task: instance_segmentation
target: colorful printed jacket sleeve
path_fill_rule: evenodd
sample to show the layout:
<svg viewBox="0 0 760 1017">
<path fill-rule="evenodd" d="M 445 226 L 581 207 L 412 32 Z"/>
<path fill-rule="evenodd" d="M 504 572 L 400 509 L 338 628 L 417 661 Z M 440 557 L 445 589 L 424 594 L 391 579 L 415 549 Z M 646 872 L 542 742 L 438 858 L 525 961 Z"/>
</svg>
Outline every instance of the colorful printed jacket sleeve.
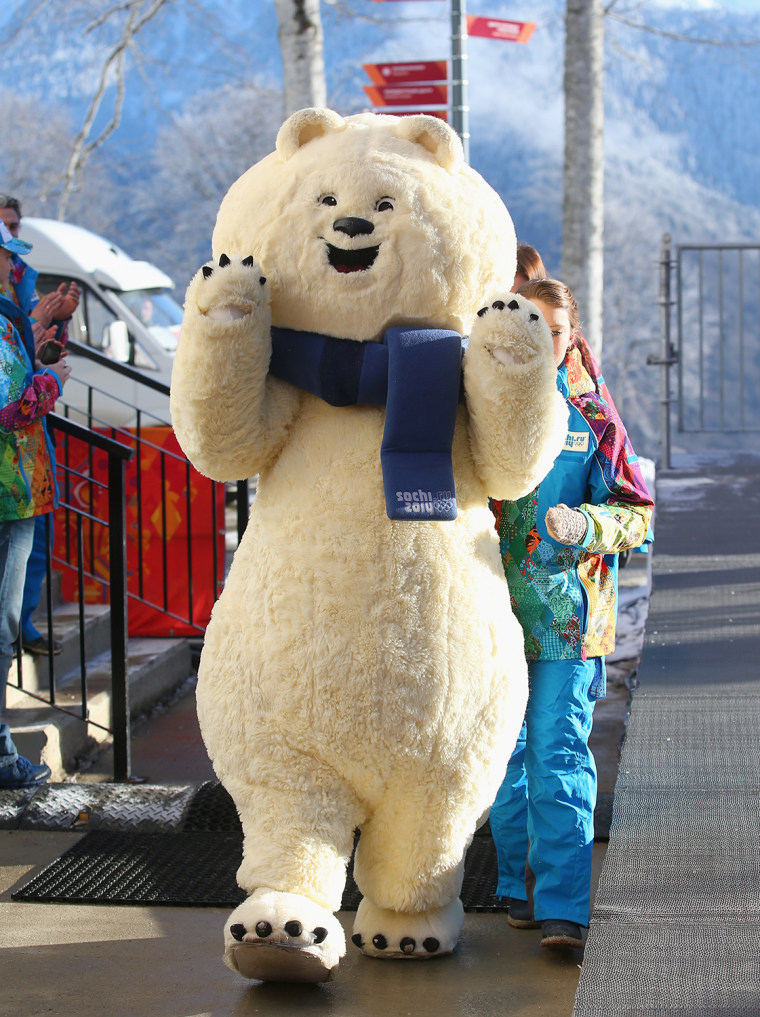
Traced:
<svg viewBox="0 0 760 1017">
<path fill-rule="evenodd" d="M 51 373 L 39 373 L 32 376 L 31 382 L 25 389 L 19 399 L 6 405 L 0 412 L 0 427 L 6 430 L 15 430 L 24 427 L 50 412 L 59 398 L 61 389 L 57 377 Z"/>
<path fill-rule="evenodd" d="M 620 417 L 591 392 L 575 402 L 594 431 L 598 442 L 590 483 L 592 496 L 589 502 L 576 507 L 586 516 L 588 524 L 587 534 L 581 544 L 585 549 L 595 553 L 612 553 L 639 546 L 651 538 L 650 527 L 654 504 L 641 472 L 638 459 L 631 445 Z"/>
<path fill-rule="evenodd" d="M 51 411 L 61 392 L 61 386 L 56 375 L 51 372 L 41 371 L 28 376 L 20 392 L 17 387 L 14 393 L 11 377 L 10 361 L 23 354 L 18 353 L 19 345 L 12 323 L 6 317 L 0 317 L 0 342 L 2 342 L 2 370 L 0 374 L 0 428 L 8 431 L 23 428 Z"/>
</svg>

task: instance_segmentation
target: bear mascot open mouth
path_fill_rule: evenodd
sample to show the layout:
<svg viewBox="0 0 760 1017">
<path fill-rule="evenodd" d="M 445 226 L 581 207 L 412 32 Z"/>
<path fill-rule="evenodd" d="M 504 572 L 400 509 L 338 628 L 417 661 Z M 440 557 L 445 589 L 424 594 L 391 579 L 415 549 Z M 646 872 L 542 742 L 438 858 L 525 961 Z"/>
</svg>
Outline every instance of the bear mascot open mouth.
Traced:
<svg viewBox="0 0 760 1017">
<path fill-rule="evenodd" d="M 373 264 L 378 254 L 380 245 L 354 250 L 344 250 L 334 246 L 326 241 L 329 264 L 340 273 L 350 273 L 368 270 Z"/>
</svg>

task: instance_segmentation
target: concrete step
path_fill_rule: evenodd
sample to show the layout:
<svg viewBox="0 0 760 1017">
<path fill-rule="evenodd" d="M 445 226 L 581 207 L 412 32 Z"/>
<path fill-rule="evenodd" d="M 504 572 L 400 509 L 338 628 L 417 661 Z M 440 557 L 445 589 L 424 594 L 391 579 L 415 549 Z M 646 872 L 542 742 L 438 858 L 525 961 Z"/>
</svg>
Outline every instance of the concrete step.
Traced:
<svg viewBox="0 0 760 1017">
<path fill-rule="evenodd" d="M 62 644 L 62 652 L 52 658 L 56 683 L 71 672 L 79 670 L 83 643 L 85 660 L 94 660 L 110 648 L 110 607 L 105 604 L 88 604 L 84 606 L 81 620 L 77 604 L 62 602 L 53 610 L 53 638 Z M 47 694 L 50 684 L 50 658 L 44 655 L 24 653 L 22 655 L 19 681 L 17 663 L 11 667 L 9 683 L 20 684 L 27 692 Z M 47 638 L 47 615 L 38 611 L 32 619 L 38 630 Z M 9 685 L 9 697 L 13 693 Z"/>
<path fill-rule="evenodd" d="M 64 780 L 76 772 L 78 760 L 97 746 L 111 741 L 111 735 L 104 729 L 110 725 L 111 709 L 111 652 L 105 651 L 87 662 L 87 688 L 88 720 L 82 719 L 80 671 L 78 667 L 59 678 L 56 684 L 56 709 L 40 702 L 31 696 L 10 687 L 4 717 L 9 724 L 20 753 L 33 761 L 43 760 L 51 767 L 53 780 Z M 128 641 L 128 673 L 131 717 L 133 721 L 150 710 L 157 703 L 166 698 L 193 674 L 190 644 L 186 639 L 161 639 L 139 638 Z"/>
</svg>

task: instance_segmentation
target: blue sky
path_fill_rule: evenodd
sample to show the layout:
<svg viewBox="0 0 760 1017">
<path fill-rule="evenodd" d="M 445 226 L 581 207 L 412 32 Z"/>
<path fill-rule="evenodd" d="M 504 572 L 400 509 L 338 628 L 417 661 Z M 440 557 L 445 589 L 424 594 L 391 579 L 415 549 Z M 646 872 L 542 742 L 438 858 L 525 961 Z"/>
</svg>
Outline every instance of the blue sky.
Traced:
<svg viewBox="0 0 760 1017">
<path fill-rule="evenodd" d="M 691 0 L 684 3 L 683 0 L 663 0 L 663 6 L 681 6 L 692 7 L 697 10 L 702 9 L 728 9 L 752 13 L 756 13 L 760 12 L 760 0 Z"/>
</svg>

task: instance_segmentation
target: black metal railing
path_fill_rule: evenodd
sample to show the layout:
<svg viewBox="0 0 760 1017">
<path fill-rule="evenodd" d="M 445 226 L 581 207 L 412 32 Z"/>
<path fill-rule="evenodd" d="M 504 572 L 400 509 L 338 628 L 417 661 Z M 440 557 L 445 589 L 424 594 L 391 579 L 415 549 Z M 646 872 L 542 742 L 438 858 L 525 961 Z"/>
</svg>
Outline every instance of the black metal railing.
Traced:
<svg viewBox="0 0 760 1017">
<path fill-rule="evenodd" d="M 672 244 L 668 234 L 663 236 L 660 266 L 661 341 L 659 354 L 648 357 L 648 363 L 661 367 L 661 404 L 660 423 L 663 465 L 668 468 L 671 460 L 671 431 L 674 425 L 679 436 L 695 435 L 702 449 L 752 443 L 760 427 L 760 404 L 756 397 L 760 381 L 760 243 Z M 677 370 L 675 399 L 671 387 L 671 370 Z M 677 401 L 677 413 L 671 412 Z"/>
<path fill-rule="evenodd" d="M 60 500 L 48 529 L 47 638 L 53 647 L 55 605 L 52 592 L 57 580 L 63 601 L 78 606 L 78 702 L 71 706 L 72 671 L 57 675 L 54 654 L 48 656 L 46 681 L 25 681 L 23 659 L 19 653 L 16 688 L 113 736 L 115 780 L 128 780 L 131 770 L 128 638 L 132 636 L 180 636 L 201 643 L 210 612 L 223 584 L 228 559 L 248 523 L 249 484 L 246 479 L 228 489 L 197 474 L 182 452 L 167 421 L 169 386 L 133 368 L 117 363 L 79 343 L 69 343 L 73 352 L 103 365 L 112 381 L 102 388 L 89 384 L 83 398 L 68 402 L 70 381 L 57 408 L 63 412 L 46 417 L 56 444 L 57 476 Z M 107 723 L 93 719 L 88 704 L 87 610 L 92 603 L 110 606 L 111 716 Z M 118 395 L 120 378 L 129 379 L 165 398 L 166 412 L 163 416 L 127 402 Z M 234 500 L 238 504 L 230 542 L 226 540 L 225 517 Z M 114 424 L 101 409 L 108 398 L 118 407 L 114 415 L 128 422 Z M 64 678 L 67 691 L 64 703 L 59 691 Z"/>
<path fill-rule="evenodd" d="M 110 605 L 109 615 L 111 666 L 111 724 L 103 724 L 89 716 L 87 666 L 88 662 L 84 595 L 79 596 L 79 686 L 80 700 L 78 706 L 65 706 L 59 702 L 54 653 L 48 655 L 47 688 L 25 686 L 23 656 L 18 654 L 16 680 L 8 682 L 32 697 L 112 735 L 114 750 L 114 779 L 127 780 L 130 774 L 129 707 L 127 628 L 125 481 L 125 469 L 135 452 L 122 444 L 54 414 L 46 417 L 49 430 L 61 433 L 64 438 L 72 437 L 100 450 L 107 456 L 107 515 L 106 519 L 89 516 L 68 502 L 64 492 L 56 512 L 73 512 L 76 517 L 78 580 L 79 593 L 83 595 L 83 568 L 84 526 L 87 521 L 105 529 L 108 543 L 110 568 L 108 582 Z M 56 559 L 52 550 L 53 532 L 48 516 L 46 528 L 48 553 L 47 557 L 46 611 L 49 646 L 53 647 L 53 575 Z M 68 466 L 58 463 L 60 489 L 62 472 L 64 491 L 71 491 L 73 478 Z"/>
<path fill-rule="evenodd" d="M 80 343 L 70 342 L 71 351 L 105 367 L 109 377 L 129 379 L 165 399 L 163 415 L 130 403 L 116 394 L 116 384 L 106 389 L 86 384 L 86 398 L 70 402 L 68 385 L 62 402 L 63 412 L 70 419 L 79 419 L 91 429 L 134 448 L 136 454 L 127 474 L 128 594 L 131 608 L 130 635 L 182 635 L 192 638 L 202 638 L 210 610 L 220 591 L 226 568 L 226 502 L 237 501 L 236 529 L 238 542 L 247 523 L 249 496 L 248 480 L 241 481 L 230 490 L 203 477 L 193 469 L 176 442 L 168 418 L 169 386 L 139 370 L 116 362 Z M 87 473 L 92 477 L 99 472 L 98 464 L 88 449 Z M 89 561 L 97 559 L 96 547 L 89 545 Z M 107 399 L 117 408 L 111 413 L 102 406 Z M 111 417 L 127 418 L 127 423 L 112 424 Z M 102 412 L 96 415 L 93 406 L 97 402 Z"/>
</svg>

